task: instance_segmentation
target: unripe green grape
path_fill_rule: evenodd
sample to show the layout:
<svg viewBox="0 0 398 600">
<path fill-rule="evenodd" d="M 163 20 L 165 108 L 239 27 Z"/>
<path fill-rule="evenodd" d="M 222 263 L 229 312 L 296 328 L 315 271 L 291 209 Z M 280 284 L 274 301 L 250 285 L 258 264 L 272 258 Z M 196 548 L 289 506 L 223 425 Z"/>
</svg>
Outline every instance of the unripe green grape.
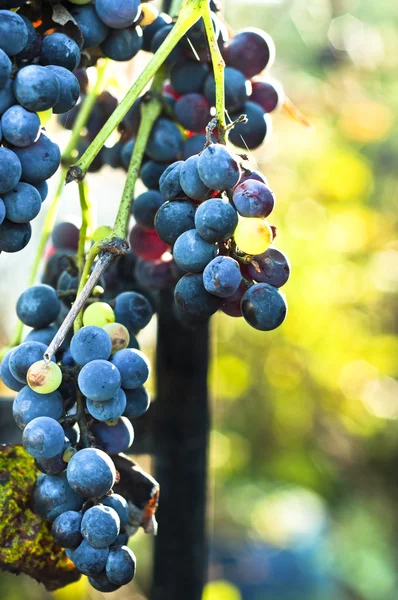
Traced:
<svg viewBox="0 0 398 600">
<path fill-rule="evenodd" d="M 112 350 L 111 354 L 128 347 L 130 340 L 130 335 L 126 327 L 119 323 L 110 323 L 102 327 L 108 334 L 111 339 L 112 345 Z"/>
<path fill-rule="evenodd" d="M 273 238 L 272 230 L 266 221 L 260 218 L 240 218 L 234 233 L 234 240 L 239 249 L 243 252 L 250 255 L 258 255 L 263 253 L 267 250 L 271 243 Z"/>
<path fill-rule="evenodd" d="M 87 307 L 84 312 L 83 317 L 83 323 L 85 327 L 90 325 L 94 326 L 103 327 L 107 324 L 115 322 L 115 317 L 114 312 L 110 305 L 106 303 L 102 302 L 95 302 Z"/>
<path fill-rule="evenodd" d="M 112 232 L 112 231 L 111 227 L 104 225 L 97 227 L 92 236 L 92 240 L 95 242 L 101 241 L 103 239 L 107 237 L 109 237 Z"/>
<path fill-rule="evenodd" d="M 63 454 L 63 461 L 68 463 L 71 459 L 72 457 L 77 451 L 76 449 L 72 447 L 68 447 Z"/>
<path fill-rule="evenodd" d="M 40 360 L 31 365 L 27 374 L 27 383 L 31 389 L 40 394 L 48 394 L 53 392 L 61 386 L 62 378 L 62 373 L 60 368 L 56 363 L 52 362 L 47 363 L 45 360 Z"/>
</svg>

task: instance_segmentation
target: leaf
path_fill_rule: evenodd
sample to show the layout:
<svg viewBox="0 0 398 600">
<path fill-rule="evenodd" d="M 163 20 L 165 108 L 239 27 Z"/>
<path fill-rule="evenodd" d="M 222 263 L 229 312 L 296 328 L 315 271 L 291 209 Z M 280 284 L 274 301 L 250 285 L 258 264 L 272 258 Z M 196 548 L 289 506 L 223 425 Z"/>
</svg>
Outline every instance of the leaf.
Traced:
<svg viewBox="0 0 398 600">
<path fill-rule="evenodd" d="M 8 571 L 15 574 L 24 573 L 43 583 L 48 590 L 55 590 L 79 579 L 81 575 L 67 557 L 63 549 L 56 545 L 51 535 L 51 524 L 43 521 L 33 513 L 30 504 L 31 492 L 38 473 L 33 460 L 25 451 L 22 446 L 0 445 L 0 569 Z"/>
</svg>

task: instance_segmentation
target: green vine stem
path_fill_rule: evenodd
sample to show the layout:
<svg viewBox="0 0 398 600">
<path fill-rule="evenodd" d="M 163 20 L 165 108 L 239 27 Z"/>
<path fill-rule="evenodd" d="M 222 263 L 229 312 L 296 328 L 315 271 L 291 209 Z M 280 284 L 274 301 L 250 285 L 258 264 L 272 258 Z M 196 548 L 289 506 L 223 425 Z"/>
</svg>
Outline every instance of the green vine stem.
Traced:
<svg viewBox="0 0 398 600">
<path fill-rule="evenodd" d="M 85 181 L 79 182 L 79 194 L 82 222 L 79 234 L 78 250 L 77 255 L 77 265 L 79 273 L 79 276 L 81 276 L 83 269 L 85 258 L 85 252 L 88 236 L 92 231 L 92 225 L 93 221 L 92 214 L 92 206 L 89 200 L 87 185 Z"/>
<path fill-rule="evenodd" d="M 159 69 L 178 42 L 206 11 L 209 11 L 208 0 L 185 0 L 180 12 L 179 16 L 172 30 L 153 57 L 144 70 L 137 79 L 101 130 L 82 156 L 75 165 L 71 166 L 66 177 L 66 182 L 68 183 L 74 180 L 81 180 L 85 177 L 87 170 L 105 143 L 108 138 L 117 127 L 151 79 Z"/>
</svg>

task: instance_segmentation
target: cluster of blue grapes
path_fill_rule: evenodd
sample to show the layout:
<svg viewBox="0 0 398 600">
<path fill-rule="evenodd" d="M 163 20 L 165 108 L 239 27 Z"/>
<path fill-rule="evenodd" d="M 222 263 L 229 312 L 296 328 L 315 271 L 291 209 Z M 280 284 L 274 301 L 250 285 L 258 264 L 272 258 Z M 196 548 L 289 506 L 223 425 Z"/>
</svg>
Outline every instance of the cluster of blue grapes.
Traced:
<svg viewBox="0 0 398 600">
<path fill-rule="evenodd" d="M 0 215 L 0 251 L 17 252 L 26 246 L 31 236 L 31 221 L 37 216 L 47 195 L 47 181 L 59 167 L 61 157 L 59 148 L 42 129 L 39 113 L 51 109 L 55 114 L 69 111 L 77 102 L 80 92 L 79 81 L 72 72 L 80 62 L 80 49 L 73 39 L 62 33 L 53 32 L 43 38 L 36 30 L 28 18 L 10 10 L 0 10 Z"/>
<path fill-rule="evenodd" d="M 127 276 L 115 297 L 111 277 L 120 275 L 121 265 L 110 269 L 108 298 L 110 303 L 104 301 L 106 293 L 101 287 L 101 301 L 92 296 L 83 313 L 83 327 L 73 335 L 67 337 L 49 364 L 43 360 L 43 355 L 76 296 L 77 276 L 73 259 L 78 239 L 78 230 L 72 223 L 59 223 L 53 231 L 51 247 L 43 277 L 44 283 L 28 288 L 19 297 L 16 308 L 19 319 L 32 329 L 21 344 L 8 352 L 1 363 L 0 374 L 4 383 L 17 394 L 13 402 L 13 415 L 18 426 L 23 430 L 22 437 L 24 447 L 34 458 L 40 472 L 33 493 L 33 506 L 36 513 L 45 520 L 51 522 L 54 538 L 81 572 L 89 576 L 90 583 L 101 592 L 110 592 L 129 582 L 134 576 L 136 560 L 132 551 L 127 547 L 128 537 L 136 532 L 141 522 L 142 510 L 129 506 L 125 498 L 112 492 L 117 476 L 112 456 L 125 451 L 132 445 L 134 438 L 133 420 L 145 414 L 150 404 L 149 394 L 144 386 L 150 371 L 148 360 L 140 350 L 135 335 L 151 321 L 153 309 L 148 299 L 139 292 L 125 290 L 132 285 Z M 89 441 L 79 427 L 79 397 L 83 408 Z"/>
</svg>

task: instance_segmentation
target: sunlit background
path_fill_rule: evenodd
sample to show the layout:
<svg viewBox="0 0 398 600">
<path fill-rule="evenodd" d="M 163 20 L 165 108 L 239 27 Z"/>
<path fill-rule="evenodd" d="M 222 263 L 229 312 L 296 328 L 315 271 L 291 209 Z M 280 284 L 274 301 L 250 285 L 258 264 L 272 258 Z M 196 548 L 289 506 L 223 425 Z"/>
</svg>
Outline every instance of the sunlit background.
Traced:
<svg viewBox="0 0 398 600">
<path fill-rule="evenodd" d="M 264 334 L 222 314 L 213 319 L 210 384 L 213 413 L 210 460 L 209 530 L 211 537 L 210 579 L 202 600 L 396 600 L 398 585 L 398 425 L 397 340 L 398 241 L 396 229 L 398 202 L 398 134 L 395 116 L 398 100 L 398 8 L 392 0 L 308 0 L 275 1 L 226 0 L 225 17 L 233 29 L 254 25 L 266 29 L 275 39 L 278 54 L 272 75 L 282 82 L 288 96 L 313 123 L 311 130 L 295 121 L 283 110 L 275 117 L 272 140 L 252 156 L 252 162 L 266 174 L 278 197 L 273 219 L 279 230 L 276 246 L 289 254 L 293 274 L 285 289 L 289 305 L 288 321 L 277 331 Z M 0 274 L 3 287 L 0 302 L 3 338 L 11 331 L 14 300 L 23 289 L 34 246 L 33 240 L 23 252 L 1 258 Z M 99 223 L 111 223 L 123 185 L 123 173 L 104 168 L 99 175 L 89 176 L 89 184 L 98 206 Z M 113 599 L 146 600 L 149 596 L 152 540 L 140 533 L 130 541 L 139 559 L 136 582 L 106 597 Z M 27 578 L 4 575 L 0 580 L 2 598 L 10 600 L 51 598 L 50 594 Z M 104 596 L 89 587 L 85 579 L 52 595 L 59 600 L 98 600 Z M 78 214 L 77 187 L 68 186 L 59 211 L 62 217 Z M 142 341 L 146 352 L 153 354 L 155 324 Z M 119 86 L 132 75 L 121 70 Z M 57 130 L 58 139 L 64 143 L 66 133 Z M 34 223 L 36 238 L 40 228 L 40 217 Z"/>
</svg>

